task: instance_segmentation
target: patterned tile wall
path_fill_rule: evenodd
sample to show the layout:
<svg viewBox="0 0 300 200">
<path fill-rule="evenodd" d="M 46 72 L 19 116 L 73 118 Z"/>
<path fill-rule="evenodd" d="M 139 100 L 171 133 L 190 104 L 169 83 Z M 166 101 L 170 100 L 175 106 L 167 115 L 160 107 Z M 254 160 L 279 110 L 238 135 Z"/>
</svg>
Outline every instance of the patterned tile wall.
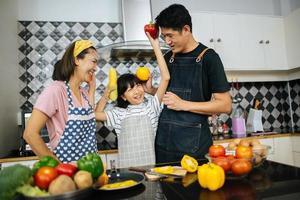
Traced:
<svg viewBox="0 0 300 200">
<path fill-rule="evenodd" d="M 52 81 L 51 79 L 54 63 L 61 58 L 67 46 L 73 41 L 81 38 L 92 40 L 96 47 L 100 47 L 114 43 L 123 41 L 122 24 L 118 23 L 69 22 L 37 21 L 18 21 L 19 49 L 19 72 L 20 98 L 19 103 L 21 110 L 31 110 L 40 92 Z M 248 113 L 255 97 L 263 101 L 263 126 L 266 131 L 281 130 L 290 130 L 292 126 L 290 113 L 288 89 L 289 82 L 266 82 L 262 83 L 240 83 L 240 88 L 232 87 L 232 97 L 238 97 L 242 100 L 238 103 Z M 109 68 L 112 66 L 117 69 L 118 74 L 122 74 L 128 72 L 134 72 L 139 65 L 145 65 L 149 67 L 153 75 L 154 84 L 159 83 L 159 72 L 155 58 L 146 57 L 142 58 L 102 58 L 99 62 L 99 67 L 96 73 L 97 83 L 96 101 L 98 100 L 103 92 L 108 81 L 107 79 Z M 290 82 L 291 88 L 292 109 L 295 129 L 300 129 L 299 91 L 300 89 L 299 80 Z M 101 134 L 97 136 L 101 149 L 116 148 L 116 137 L 112 130 L 103 127 L 99 130 Z M 231 126 L 231 120 L 229 115 L 222 114 L 220 117 L 223 122 Z M 234 109 L 238 104 L 237 103 L 233 105 Z"/>
<path fill-rule="evenodd" d="M 290 88 L 291 110 L 292 116 L 293 121 L 292 119 L 293 124 L 292 126 L 295 132 L 300 132 L 300 79 L 298 79 L 289 82 Z"/>
</svg>

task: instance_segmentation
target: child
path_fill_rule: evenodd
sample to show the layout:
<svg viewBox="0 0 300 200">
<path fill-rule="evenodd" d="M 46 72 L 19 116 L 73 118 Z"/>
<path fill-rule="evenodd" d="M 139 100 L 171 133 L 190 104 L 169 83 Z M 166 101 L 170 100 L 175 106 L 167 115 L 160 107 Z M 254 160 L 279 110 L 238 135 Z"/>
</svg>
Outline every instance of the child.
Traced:
<svg viewBox="0 0 300 200">
<path fill-rule="evenodd" d="M 103 111 L 107 102 L 107 98 L 109 93 L 108 88 L 100 100 L 96 109 L 96 120 L 103 121 L 106 125 L 114 128 L 118 136 L 119 167 L 123 167 L 147 165 L 155 164 L 155 158 L 154 143 L 156 130 L 158 122 L 158 119 L 161 109 L 160 105 L 162 101 L 163 96 L 166 91 L 169 82 L 170 76 L 169 72 L 162 53 L 160 49 L 158 38 L 154 40 L 147 32 L 146 34 L 154 50 L 160 70 L 161 78 L 159 86 L 155 95 L 150 97 L 147 102 L 144 102 L 145 91 L 141 82 L 134 74 L 124 74 L 118 78 L 117 83 L 118 96 L 117 101 L 117 107 L 108 111 Z"/>
</svg>

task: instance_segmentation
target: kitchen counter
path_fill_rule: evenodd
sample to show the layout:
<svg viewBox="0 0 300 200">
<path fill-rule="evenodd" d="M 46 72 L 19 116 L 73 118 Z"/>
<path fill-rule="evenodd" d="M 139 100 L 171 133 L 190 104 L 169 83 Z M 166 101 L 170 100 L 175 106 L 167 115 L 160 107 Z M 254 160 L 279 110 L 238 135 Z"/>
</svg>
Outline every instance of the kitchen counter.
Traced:
<svg viewBox="0 0 300 200">
<path fill-rule="evenodd" d="M 253 138 L 261 139 L 270 138 L 286 137 L 291 136 L 300 136 L 300 133 L 277 133 L 277 134 L 254 136 L 245 137 L 248 139 Z M 20 157 L 6 158 L 0 159 L 0 164 L 2 163 L 11 162 L 28 161 L 32 160 L 36 160 L 39 158 L 36 156 L 30 156 L 26 157 Z M 114 154 L 118 153 L 118 150 L 116 149 L 112 150 L 102 150 L 97 153 L 101 154 Z M 214 144 L 227 143 L 232 141 L 236 138 L 230 138 L 232 139 L 214 140 Z"/>
<path fill-rule="evenodd" d="M 182 179 L 162 179 L 158 181 L 147 181 L 145 180 L 140 184 L 134 187 L 121 190 L 107 191 L 94 191 L 81 198 L 84 199 L 126 199 L 169 199 L 174 200 L 179 199 L 184 200 L 203 199 L 208 200 L 212 199 L 217 200 L 236 199 L 234 200 L 274 199 L 300 199 L 300 168 L 298 168 L 270 161 L 266 161 L 258 167 L 253 169 L 247 176 L 239 178 L 231 178 L 227 177 L 224 186 L 218 190 L 213 192 L 206 189 L 201 188 L 196 178 L 195 180 L 188 185 L 183 186 Z M 200 164 L 207 162 L 207 160 L 200 160 Z M 128 172 L 127 168 L 119 171 L 122 172 Z M 146 166 L 145 169 L 147 169 L 154 166 Z"/>
</svg>

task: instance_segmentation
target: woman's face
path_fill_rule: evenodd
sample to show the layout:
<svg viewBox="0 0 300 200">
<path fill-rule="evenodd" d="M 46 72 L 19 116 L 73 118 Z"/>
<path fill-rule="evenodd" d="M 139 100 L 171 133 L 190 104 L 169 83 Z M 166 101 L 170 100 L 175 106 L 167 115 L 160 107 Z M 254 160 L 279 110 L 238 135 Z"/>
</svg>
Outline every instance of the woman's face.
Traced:
<svg viewBox="0 0 300 200">
<path fill-rule="evenodd" d="M 89 82 L 92 80 L 95 73 L 97 69 L 97 64 L 99 57 L 96 50 L 90 48 L 87 54 L 86 53 L 83 59 L 77 59 L 76 62 L 77 65 L 76 68 L 80 79 L 85 82 Z"/>
<path fill-rule="evenodd" d="M 128 86 L 127 90 L 125 92 L 122 96 L 122 98 L 126 101 L 127 101 L 132 105 L 137 105 L 143 102 L 144 100 L 144 95 L 145 93 L 142 85 L 141 84 L 137 84 L 132 87 Z"/>
</svg>

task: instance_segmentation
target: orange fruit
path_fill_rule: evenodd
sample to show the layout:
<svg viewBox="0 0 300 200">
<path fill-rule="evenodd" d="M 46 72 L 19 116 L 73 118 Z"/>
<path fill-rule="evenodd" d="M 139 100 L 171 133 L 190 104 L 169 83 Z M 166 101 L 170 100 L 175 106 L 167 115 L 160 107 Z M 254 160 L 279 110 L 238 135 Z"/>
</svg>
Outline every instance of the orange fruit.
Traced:
<svg viewBox="0 0 300 200">
<path fill-rule="evenodd" d="M 142 81 L 147 81 L 149 79 L 150 75 L 150 70 L 145 66 L 141 66 L 137 69 L 136 74 L 137 78 L 138 78 Z"/>
</svg>

